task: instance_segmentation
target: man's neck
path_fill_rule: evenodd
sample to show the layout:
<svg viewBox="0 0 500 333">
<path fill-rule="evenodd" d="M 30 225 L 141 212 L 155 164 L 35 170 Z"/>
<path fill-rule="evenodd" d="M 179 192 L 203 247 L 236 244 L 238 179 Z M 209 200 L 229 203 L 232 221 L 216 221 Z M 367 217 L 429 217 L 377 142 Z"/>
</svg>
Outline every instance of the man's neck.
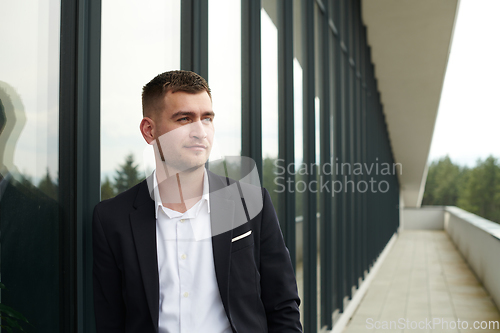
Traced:
<svg viewBox="0 0 500 333">
<path fill-rule="evenodd" d="M 203 194 L 203 187 L 205 170 L 203 166 L 202 166 L 194 170 L 184 171 L 180 172 L 169 168 L 168 171 L 157 168 L 156 174 L 158 183 L 158 188 L 163 206 L 176 211 L 183 213 L 196 204 L 201 198 Z"/>
</svg>

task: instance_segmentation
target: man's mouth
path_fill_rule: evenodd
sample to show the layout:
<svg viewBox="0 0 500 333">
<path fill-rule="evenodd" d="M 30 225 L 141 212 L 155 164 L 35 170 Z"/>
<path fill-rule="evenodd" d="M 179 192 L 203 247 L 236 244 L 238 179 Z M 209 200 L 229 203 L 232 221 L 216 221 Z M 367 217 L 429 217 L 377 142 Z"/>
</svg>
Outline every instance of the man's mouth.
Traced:
<svg viewBox="0 0 500 333">
<path fill-rule="evenodd" d="M 185 146 L 185 148 L 193 150 L 204 150 L 208 147 L 206 145 L 200 144 L 195 144 L 193 145 Z"/>
</svg>

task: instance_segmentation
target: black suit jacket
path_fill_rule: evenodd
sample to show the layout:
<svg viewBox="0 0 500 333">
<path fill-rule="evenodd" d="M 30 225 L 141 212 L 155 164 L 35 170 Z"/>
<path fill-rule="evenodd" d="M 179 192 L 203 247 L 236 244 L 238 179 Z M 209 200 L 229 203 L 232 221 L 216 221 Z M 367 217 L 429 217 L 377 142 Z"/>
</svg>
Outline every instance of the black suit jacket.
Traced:
<svg viewBox="0 0 500 333">
<path fill-rule="evenodd" d="M 230 197 L 225 191 L 218 191 L 233 181 L 209 172 L 211 219 L 213 232 L 212 243 L 216 277 L 224 309 L 234 332 L 301 332 L 299 309 L 300 301 L 297 292 L 296 282 L 288 251 L 284 243 L 276 215 L 268 192 L 264 189 L 258 189 L 262 195 L 262 210 L 248 222 L 222 233 L 214 232 L 219 222 L 226 222 L 233 218 L 238 205 L 245 207 L 245 199 Z M 155 205 L 148 190 L 147 181 L 143 182 L 112 199 L 101 202 L 95 207 L 93 220 L 94 290 L 94 301 L 97 332 L 129 332 L 152 333 L 158 331 L 159 304 L 159 282 L 157 262 Z M 232 239 L 251 230 L 251 235 L 233 242 Z M 249 185 L 240 184 L 244 191 Z"/>
</svg>

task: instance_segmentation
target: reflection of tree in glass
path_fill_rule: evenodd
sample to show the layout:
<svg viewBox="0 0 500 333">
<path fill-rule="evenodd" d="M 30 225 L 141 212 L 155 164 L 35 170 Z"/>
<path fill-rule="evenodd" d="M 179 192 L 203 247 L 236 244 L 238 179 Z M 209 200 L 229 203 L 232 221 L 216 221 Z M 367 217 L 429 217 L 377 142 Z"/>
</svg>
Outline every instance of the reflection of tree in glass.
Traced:
<svg viewBox="0 0 500 333">
<path fill-rule="evenodd" d="M 1 275 L 0 292 L 0 319 L 2 332 L 17 332 L 21 331 L 45 333 L 54 331 L 54 324 L 59 321 L 60 281 L 59 214 L 60 208 L 53 198 L 57 196 L 57 184 L 53 183 L 49 173 L 39 184 L 40 188 L 35 187 L 31 176 L 22 176 L 14 160 L 14 152 L 19 151 L 18 140 L 27 122 L 23 101 L 15 89 L 6 82 L 0 81 L 0 248 L 0 271 Z M 38 105 L 30 110 L 38 112 L 42 104 Z M 29 326 L 25 318 L 29 318 L 31 324 Z"/>
<path fill-rule="evenodd" d="M 115 178 L 115 189 L 117 194 L 118 194 L 130 188 L 138 183 L 144 179 L 139 176 L 138 166 L 135 163 L 133 154 L 131 154 L 126 157 L 125 163 L 121 165 L 117 171 L 116 169 L 117 175 Z"/>
<path fill-rule="evenodd" d="M 103 200 L 111 198 L 115 196 L 115 191 L 114 186 L 107 176 L 106 175 L 104 182 L 102 182 L 101 187 L 101 200 Z"/>
<path fill-rule="evenodd" d="M 101 184 L 101 200 L 108 199 L 130 188 L 144 180 L 144 177 L 140 177 L 140 173 L 138 169 L 139 168 L 135 161 L 133 154 L 129 154 L 131 155 L 126 156 L 124 164 L 120 165 L 116 171 L 116 175 L 114 178 L 114 183 L 111 182 L 107 176 Z"/>
<path fill-rule="evenodd" d="M 47 172 L 45 176 L 40 182 L 37 187 L 48 196 L 53 199 L 57 200 L 58 198 L 58 185 L 52 181 L 48 168 L 47 167 Z"/>
</svg>

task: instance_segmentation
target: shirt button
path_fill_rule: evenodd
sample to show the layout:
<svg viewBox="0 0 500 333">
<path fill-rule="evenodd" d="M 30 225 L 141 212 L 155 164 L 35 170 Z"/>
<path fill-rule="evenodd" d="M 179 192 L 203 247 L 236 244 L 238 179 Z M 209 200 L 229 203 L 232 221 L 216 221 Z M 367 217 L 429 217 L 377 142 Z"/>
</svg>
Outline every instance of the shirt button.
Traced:
<svg viewBox="0 0 500 333">
<path fill-rule="evenodd" d="M 187 298 L 189 295 L 189 293 L 188 292 L 184 292 L 183 297 Z"/>
<path fill-rule="evenodd" d="M 181 257 L 182 260 L 184 260 L 188 257 L 187 256 L 186 254 L 182 254 Z"/>
<path fill-rule="evenodd" d="M 180 222 L 183 223 L 185 222 L 185 219 L 181 219 Z"/>
</svg>

